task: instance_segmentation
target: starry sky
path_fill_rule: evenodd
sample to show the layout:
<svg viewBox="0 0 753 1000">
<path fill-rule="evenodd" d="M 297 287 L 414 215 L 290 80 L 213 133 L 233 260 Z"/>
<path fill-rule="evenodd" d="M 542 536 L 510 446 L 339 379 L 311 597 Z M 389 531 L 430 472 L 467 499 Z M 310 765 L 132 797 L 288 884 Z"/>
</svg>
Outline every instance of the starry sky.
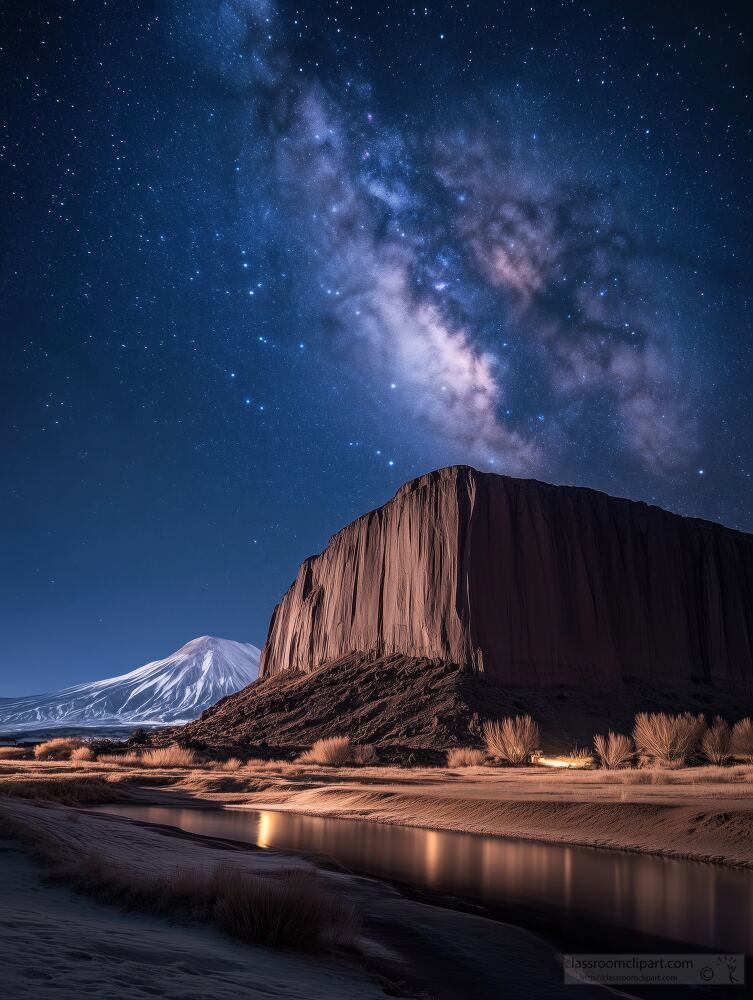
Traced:
<svg viewBox="0 0 753 1000">
<path fill-rule="evenodd" d="M 0 272 L 3 334 L 0 521 L 1 609 L 0 695 L 32 693 L 129 670 L 204 633 L 263 644 L 270 613 L 306 556 L 322 549 L 331 533 L 424 471 L 452 463 L 600 489 L 753 531 L 751 275 L 751 30 L 745 4 L 603 0 L 439 3 L 240 0 L 7 0 L 0 9 L 0 180 L 4 218 Z"/>
</svg>

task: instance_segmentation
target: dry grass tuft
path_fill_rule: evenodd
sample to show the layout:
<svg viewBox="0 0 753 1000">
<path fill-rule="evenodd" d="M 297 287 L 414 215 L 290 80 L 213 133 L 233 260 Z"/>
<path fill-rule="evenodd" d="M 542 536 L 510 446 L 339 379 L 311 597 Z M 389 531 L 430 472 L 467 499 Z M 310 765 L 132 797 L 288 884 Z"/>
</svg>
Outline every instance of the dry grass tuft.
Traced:
<svg viewBox="0 0 753 1000">
<path fill-rule="evenodd" d="M 731 732 L 729 724 L 721 717 L 717 716 L 710 727 L 704 733 L 701 740 L 702 753 L 712 765 L 725 765 L 731 757 Z"/>
<path fill-rule="evenodd" d="M 650 766 L 660 766 L 668 768 L 685 766 L 688 758 L 697 748 L 706 727 L 704 716 L 686 713 L 675 715 L 665 713 L 641 713 L 636 716 L 633 737 L 637 749 L 644 763 Z"/>
<path fill-rule="evenodd" d="M 70 760 L 77 763 L 92 762 L 95 760 L 95 756 L 91 747 L 85 745 L 83 746 L 77 747 L 71 751 Z"/>
<path fill-rule="evenodd" d="M 225 932 L 245 942 L 280 948 L 319 952 L 338 946 L 352 947 L 356 939 L 357 923 L 355 910 L 346 900 L 332 894 L 318 875 L 307 871 L 289 871 L 276 878 L 267 878 L 220 867 L 213 872 L 216 900 L 213 911 L 213 918 Z"/>
<path fill-rule="evenodd" d="M 61 737 L 52 739 L 36 745 L 34 749 L 34 757 L 39 760 L 66 760 L 70 759 L 72 751 L 83 746 L 85 741 L 76 737 Z"/>
<path fill-rule="evenodd" d="M 97 755 L 97 762 L 103 764 L 136 767 L 142 766 L 141 758 L 137 753 L 131 752 L 122 754 L 101 754 Z"/>
<path fill-rule="evenodd" d="M 195 767 L 198 762 L 194 752 L 174 744 L 166 747 L 150 750 L 140 754 L 133 752 L 122 754 L 102 754 L 97 758 L 100 763 L 117 765 L 127 767 L 169 768 L 174 767 Z"/>
<path fill-rule="evenodd" d="M 166 747 L 147 751 L 141 755 L 141 763 L 147 767 L 191 767 L 197 765 L 197 758 L 194 751 L 173 744 Z"/>
<path fill-rule="evenodd" d="M 447 766 L 450 768 L 458 768 L 480 766 L 486 763 L 487 758 L 486 754 L 483 750 L 476 748 L 454 748 L 447 751 Z"/>
<path fill-rule="evenodd" d="M 300 763 L 336 767 L 345 766 L 353 762 L 353 751 L 350 740 L 346 735 L 317 740 L 310 749 L 301 754 L 298 759 Z"/>
<path fill-rule="evenodd" d="M 127 767 L 152 768 L 189 768 L 198 766 L 199 762 L 194 751 L 186 749 L 174 743 L 166 747 L 146 751 L 142 754 L 132 752 L 121 754 L 100 754 L 97 759 L 99 763 Z M 240 760 L 236 766 L 241 767 Z"/>
<path fill-rule="evenodd" d="M 25 759 L 30 756 L 30 752 L 28 749 L 21 747 L 0 747 L 0 760 L 12 760 Z"/>
<path fill-rule="evenodd" d="M 379 763 L 379 758 L 377 752 L 373 746 L 368 743 L 363 745 L 358 745 L 353 748 L 353 763 L 360 766 L 372 766 Z"/>
<path fill-rule="evenodd" d="M 60 774 L 53 777 L 28 777 L 3 779 L 0 783 L 0 795 L 29 799 L 35 799 L 51 801 L 66 805 L 85 805 L 117 801 L 122 797 L 116 785 L 99 776 L 81 776 Z"/>
<path fill-rule="evenodd" d="M 217 764 L 217 769 L 226 772 L 235 772 L 242 768 L 243 764 L 239 758 L 233 757 Z"/>
<path fill-rule="evenodd" d="M 730 745 L 732 754 L 736 757 L 753 763 L 753 720 L 748 717 L 742 719 L 735 724 L 732 729 Z"/>
<path fill-rule="evenodd" d="M 526 715 L 488 721 L 484 724 L 483 735 L 487 751 L 490 756 L 516 766 L 527 763 L 539 744 L 539 727 L 530 715 Z"/>
<path fill-rule="evenodd" d="M 608 769 L 617 769 L 627 767 L 633 759 L 634 751 L 632 739 L 626 735 L 610 731 L 607 736 L 600 734 L 594 735 L 594 745 L 596 754 L 602 767 Z"/>
</svg>

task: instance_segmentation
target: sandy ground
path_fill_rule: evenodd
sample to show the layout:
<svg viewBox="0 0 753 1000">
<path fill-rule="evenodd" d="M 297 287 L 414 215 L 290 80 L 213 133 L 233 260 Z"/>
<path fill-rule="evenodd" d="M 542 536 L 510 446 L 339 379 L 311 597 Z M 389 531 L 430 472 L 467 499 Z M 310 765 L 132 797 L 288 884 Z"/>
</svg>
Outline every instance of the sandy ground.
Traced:
<svg viewBox="0 0 753 1000">
<path fill-rule="evenodd" d="M 180 926 L 98 904 L 65 888 L 42 884 L 39 868 L 12 842 L 0 840 L 0 962 L 3 996 L 10 1000 L 80 1000 L 85 997 L 118 1000 L 144 1000 L 158 997 L 182 1000 L 232 1000 L 277 997 L 292 1000 L 327 1000 L 340 996 L 368 1000 L 385 997 L 383 990 L 364 973 L 278 952 L 246 947 L 235 943 L 210 928 Z"/>
<path fill-rule="evenodd" d="M 365 919 L 357 960 L 315 959 L 237 944 L 206 927 L 183 927 L 102 905 L 60 887 L 42 884 L 39 871 L 13 842 L 4 842 L 0 857 L 3 995 L 11 1000 L 91 996 L 136 1000 L 143 997 L 193 998 L 256 997 L 356 998 L 392 995 L 454 998 L 557 998 L 570 996 L 552 949 L 540 939 L 520 929 L 480 917 L 409 900 L 384 883 L 339 872 L 323 872 L 334 890 L 348 896 Z M 311 861 L 278 853 L 204 839 L 70 807 L 6 798 L 0 800 L 1 813 L 19 818 L 81 852 L 95 850 L 109 859 L 155 873 L 170 873 L 178 867 L 209 869 L 220 863 L 256 872 L 313 866 Z M 584 1000 L 597 990 L 582 987 Z"/>
</svg>

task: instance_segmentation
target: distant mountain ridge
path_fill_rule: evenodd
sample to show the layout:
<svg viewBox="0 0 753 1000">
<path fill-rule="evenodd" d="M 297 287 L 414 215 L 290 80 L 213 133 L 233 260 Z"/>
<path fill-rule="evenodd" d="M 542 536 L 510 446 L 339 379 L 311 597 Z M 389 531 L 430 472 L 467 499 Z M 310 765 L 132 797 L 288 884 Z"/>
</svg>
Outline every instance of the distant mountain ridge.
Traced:
<svg viewBox="0 0 753 1000">
<path fill-rule="evenodd" d="M 260 652 L 254 645 L 206 636 L 192 640 L 168 657 L 147 664 L 123 675 L 70 687 L 57 692 L 12 699 L 0 699 L 0 727 L 8 731 L 36 726 L 52 727 L 125 725 L 176 724 L 193 720 L 223 697 L 237 692 L 257 678 Z"/>
</svg>

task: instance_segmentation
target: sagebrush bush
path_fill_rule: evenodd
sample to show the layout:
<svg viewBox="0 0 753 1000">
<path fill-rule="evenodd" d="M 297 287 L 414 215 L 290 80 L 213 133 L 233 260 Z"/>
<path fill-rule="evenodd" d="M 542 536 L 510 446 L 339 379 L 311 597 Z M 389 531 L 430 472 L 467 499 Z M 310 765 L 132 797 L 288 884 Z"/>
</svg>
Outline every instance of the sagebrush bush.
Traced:
<svg viewBox="0 0 753 1000">
<path fill-rule="evenodd" d="M 703 754 L 712 765 L 722 765 L 728 762 L 731 756 L 731 730 L 729 724 L 721 717 L 717 716 L 710 727 L 704 733 L 701 740 L 701 749 Z"/>
<path fill-rule="evenodd" d="M 731 736 L 730 745 L 732 753 L 735 757 L 749 761 L 753 761 L 753 719 L 747 717 L 740 720 L 733 726 Z"/>
<path fill-rule="evenodd" d="M 517 766 L 526 763 L 539 745 L 539 727 L 529 714 L 523 716 L 507 717 L 501 720 L 490 720 L 484 724 L 483 735 L 488 755 Z"/>
<path fill-rule="evenodd" d="M 629 736 L 611 731 L 606 736 L 600 734 L 594 735 L 594 746 L 596 754 L 602 767 L 608 769 L 616 769 L 626 767 L 631 763 L 634 755 L 633 741 Z"/>
<path fill-rule="evenodd" d="M 486 762 L 486 753 L 482 750 L 477 748 L 464 747 L 447 750 L 447 766 L 450 768 L 458 768 L 480 766 Z"/>
<path fill-rule="evenodd" d="M 681 767 L 686 765 L 689 756 L 696 750 L 706 727 L 704 716 L 686 712 L 678 715 L 670 715 L 666 713 L 639 713 L 635 719 L 633 738 L 643 764 L 667 767 Z"/>
<path fill-rule="evenodd" d="M 28 756 L 29 752 L 26 748 L 6 746 L 4 747 L 0 747 L 0 760 L 22 759 Z"/>
<path fill-rule="evenodd" d="M 95 756 L 91 747 L 87 745 L 83 745 L 75 748 L 71 751 L 70 758 L 71 761 L 81 763 L 93 761 Z"/>
<path fill-rule="evenodd" d="M 34 757 L 39 760 L 65 760 L 70 759 L 72 751 L 85 745 L 82 739 L 74 737 L 58 737 L 36 745 L 34 749 Z"/>
<path fill-rule="evenodd" d="M 346 736 L 337 736 L 318 740 L 298 758 L 301 763 L 335 767 L 349 765 L 353 760 L 353 751 L 350 739 Z"/>
</svg>

